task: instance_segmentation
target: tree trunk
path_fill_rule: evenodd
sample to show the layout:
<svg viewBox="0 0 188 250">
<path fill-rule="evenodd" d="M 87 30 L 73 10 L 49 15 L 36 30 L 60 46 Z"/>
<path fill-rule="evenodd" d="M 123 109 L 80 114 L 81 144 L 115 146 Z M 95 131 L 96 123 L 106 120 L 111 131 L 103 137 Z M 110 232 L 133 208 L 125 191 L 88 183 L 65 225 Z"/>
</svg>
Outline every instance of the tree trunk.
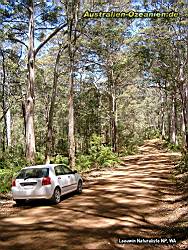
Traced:
<svg viewBox="0 0 188 250">
<path fill-rule="evenodd" d="M 182 121 L 183 119 L 182 125 L 182 129 L 184 140 L 184 146 L 186 151 L 188 151 L 188 103 L 187 105 L 188 101 L 188 86 L 185 86 L 185 88 L 182 87 L 180 90 L 181 101 L 182 105 Z"/>
<path fill-rule="evenodd" d="M 188 150 L 188 127 L 187 120 L 186 115 L 187 117 L 185 105 L 183 103 L 182 111 L 183 125 L 183 131 L 182 131 L 184 134 L 184 144 L 185 142 L 184 146 L 187 152 Z"/>
<path fill-rule="evenodd" d="M 27 97 L 25 103 L 25 107 L 26 135 L 26 158 L 28 162 L 33 163 L 34 163 L 35 159 L 35 143 L 34 122 L 34 107 L 35 103 L 34 96 L 34 91 L 35 69 L 35 65 L 34 44 L 34 9 L 33 0 L 29 1 L 28 0 L 29 6 L 29 38 L 28 59 L 28 80 L 27 93 Z"/>
<path fill-rule="evenodd" d="M 182 143 L 182 147 L 184 147 L 186 143 L 185 128 L 185 123 L 183 110 L 182 109 L 181 116 L 181 129 Z"/>
<path fill-rule="evenodd" d="M 160 113 L 159 118 L 159 124 L 158 126 L 160 130 L 160 133 L 163 141 L 165 138 L 165 112 L 164 105 L 165 101 L 164 98 L 164 94 L 161 90 L 160 94 L 161 100 L 161 109 L 159 115 Z"/>
<path fill-rule="evenodd" d="M 73 62 L 71 61 L 69 76 L 69 92 L 68 103 L 69 117 L 68 115 L 69 125 L 68 137 L 69 145 L 69 164 L 71 168 L 74 168 L 75 164 L 75 145 L 74 128 L 74 83 Z"/>
<path fill-rule="evenodd" d="M 117 116 L 116 101 L 116 97 L 114 92 L 112 95 L 112 144 L 113 152 L 117 152 Z"/>
<path fill-rule="evenodd" d="M 69 113 L 68 118 L 69 123 L 68 128 L 68 140 L 69 146 L 68 144 L 69 150 L 69 164 L 71 168 L 75 168 L 75 145 L 74 124 L 74 71 L 75 61 L 76 45 L 77 33 L 76 35 L 77 30 L 78 18 L 78 14 L 80 1 L 79 0 L 75 0 L 73 1 L 67 1 L 66 4 L 66 8 L 68 19 L 68 45 L 69 65 L 69 86 L 68 105 L 68 109 Z"/>
<path fill-rule="evenodd" d="M 164 98 L 163 91 L 161 94 L 161 133 L 162 139 L 165 139 L 165 117 L 164 102 L 165 104 Z"/>
<path fill-rule="evenodd" d="M 113 152 L 116 152 L 117 150 L 117 111 L 116 94 L 116 88 L 113 75 L 113 69 L 110 70 L 109 78 L 110 90 L 111 90 L 110 97 L 110 118 L 111 136 L 112 148 Z"/>
<path fill-rule="evenodd" d="M 4 125 L 3 130 L 2 141 L 3 139 L 2 148 L 2 152 L 5 152 L 6 150 L 6 137 L 5 133 L 6 135 L 5 130 L 5 126 Z M 4 158 L 4 153 L 3 155 L 3 160 Z"/>
<path fill-rule="evenodd" d="M 184 109 L 184 114 L 185 130 L 185 138 L 186 144 L 185 142 L 186 151 L 188 151 L 188 82 L 187 80 L 184 91 L 185 93 Z"/>
<path fill-rule="evenodd" d="M 7 81 L 6 80 L 5 58 L 4 53 L 1 49 L 2 61 L 2 67 L 3 91 L 3 113 L 4 121 L 5 135 L 6 147 L 4 144 L 4 148 L 8 148 L 11 146 L 11 115 L 9 105 L 9 85 Z"/>
<path fill-rule="evenodd" d="M 185 100 L 184 105 L 185 103 L 184 107 L 185 111 L 184 110 L 185 116 L 185 122 L 184 120 L 185 124 L 185 139 L 186 143 L 185 145 L 187 152 L 188 150 L 188 80 L 187 80 L 185 88 Z"/>
<path fill-rule="evenodd" d="M 178 145 L 177 136 L 177 108 L 176 97 L 176 93 L 175 91 L 172 95 L 172 109 L 171 124 L 172 131 L 171 134 L 171 142 L 176 145 Z"/>
<path fill-rule="evenodd" d="M 167 134 L 166 132 L 167 136 L 167 139 L 170 143 L 171 137 L 171 115 L 172 117 L 171 110 L 171 102 L 170 98 L 168 98 L 167 90 L 165 94 L 167 106 Z"/>
<path fill-rule="evenodd" d="M 179 73 L 179 91 L 181 99 L 182 109 L 182 114 L 184 130 L 185 131 L 181 131 L 184 133 L 184 148 L 186 151 L 187 153 L 188 149 L 188 81 L 185 77 L 184 69 L 183 65 L 184 65 L 182 61 L 181 63 Z"/>
<path fill-rule="evenodd" d="M 10 109 L 8 109 L 8 110 L 5 117 L 6 131 L 6 144 L 8 148 L 11 147 L 11 116 Z"/>
<path fill-rule="evenodd" d="M 60 48 L 57 56 L 55 65 L 54 70 L 53 87 L 51 99 L 51 103 L 48 118 L 48 123 L 47 132 L 46 145 L 45 160 L 46 164 L 49 163 L 50 163 L 51 151 L 52 151 L 53 127 L 54 112 L 56 97 L 57 92 L 58 74 L 58 69 L 60 58 L 61 53 L 61 49 Z"/>
</svg>

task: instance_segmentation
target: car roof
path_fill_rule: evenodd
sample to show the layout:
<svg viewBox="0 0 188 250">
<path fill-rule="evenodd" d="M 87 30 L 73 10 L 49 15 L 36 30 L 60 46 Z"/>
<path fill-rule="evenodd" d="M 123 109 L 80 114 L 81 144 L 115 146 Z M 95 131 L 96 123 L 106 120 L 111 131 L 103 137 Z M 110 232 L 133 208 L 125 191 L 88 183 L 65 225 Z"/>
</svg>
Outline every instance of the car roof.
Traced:
<svg viewBox="0 0 188 250">
<path fill-rule="evenodd" d="M 41 165 L 27 166 L 21 169 L 35 168 L 52 168 L 59 165 L 65 165 L 66 167 L 66 165 L 62 163 L 63 164 L 47 164 Z"/>
</svg>

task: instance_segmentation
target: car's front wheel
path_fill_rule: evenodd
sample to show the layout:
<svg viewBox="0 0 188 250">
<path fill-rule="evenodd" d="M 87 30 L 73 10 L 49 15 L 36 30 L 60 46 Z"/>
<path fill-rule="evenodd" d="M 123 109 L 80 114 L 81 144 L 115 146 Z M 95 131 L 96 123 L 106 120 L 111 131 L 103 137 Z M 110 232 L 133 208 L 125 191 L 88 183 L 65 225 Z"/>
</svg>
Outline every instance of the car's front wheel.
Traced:
<svg viewBox="0 0 188 250">
<path fill-rule="evenodd" d="M 58 204 L 61 200 L 61 192 L 59 188 L 57 186 L 54 191 L 53 195 L 51 199 L 53 203 Z"/>
<path fill-rule="evenodd" d="M 83 185 L 81 180 L 79 180 L 77 188 L 77 193 L 80 194 L 82 193 Z"/>
</svg>

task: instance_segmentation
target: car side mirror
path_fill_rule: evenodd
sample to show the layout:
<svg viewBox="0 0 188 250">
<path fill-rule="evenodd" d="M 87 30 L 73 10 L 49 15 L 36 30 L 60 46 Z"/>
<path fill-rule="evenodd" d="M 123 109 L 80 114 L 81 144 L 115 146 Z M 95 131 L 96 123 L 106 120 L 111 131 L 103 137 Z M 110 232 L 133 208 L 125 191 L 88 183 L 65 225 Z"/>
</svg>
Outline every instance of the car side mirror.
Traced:
<svg viewBox="0 0 188 250">
<path fill-rule="evenodd" d="M 74 175 L 76 172 L 77 174 L 77 170 L 73 170 Z"/>
</svg>

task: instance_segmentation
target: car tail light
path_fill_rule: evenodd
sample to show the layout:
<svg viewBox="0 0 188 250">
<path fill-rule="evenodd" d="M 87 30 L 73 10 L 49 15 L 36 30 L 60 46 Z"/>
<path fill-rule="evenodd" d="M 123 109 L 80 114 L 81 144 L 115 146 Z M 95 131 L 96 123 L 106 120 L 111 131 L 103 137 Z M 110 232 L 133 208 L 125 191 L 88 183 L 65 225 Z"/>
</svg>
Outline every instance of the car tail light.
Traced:
<svg viewBox="0 0 188 250">
<path fill-rule="evenodd" d="M 16 179 L 12 180 L 12 187 L 15 187 L 16 185 L 16 180 L 14 180 Z"/>
<path fill-rule="evenodd" d="M 51 179 L 48 175 L 48 177 L 43 177 L 42 181 L 42 185 L 47 185 L 51 184 Z"/>
</svg>

